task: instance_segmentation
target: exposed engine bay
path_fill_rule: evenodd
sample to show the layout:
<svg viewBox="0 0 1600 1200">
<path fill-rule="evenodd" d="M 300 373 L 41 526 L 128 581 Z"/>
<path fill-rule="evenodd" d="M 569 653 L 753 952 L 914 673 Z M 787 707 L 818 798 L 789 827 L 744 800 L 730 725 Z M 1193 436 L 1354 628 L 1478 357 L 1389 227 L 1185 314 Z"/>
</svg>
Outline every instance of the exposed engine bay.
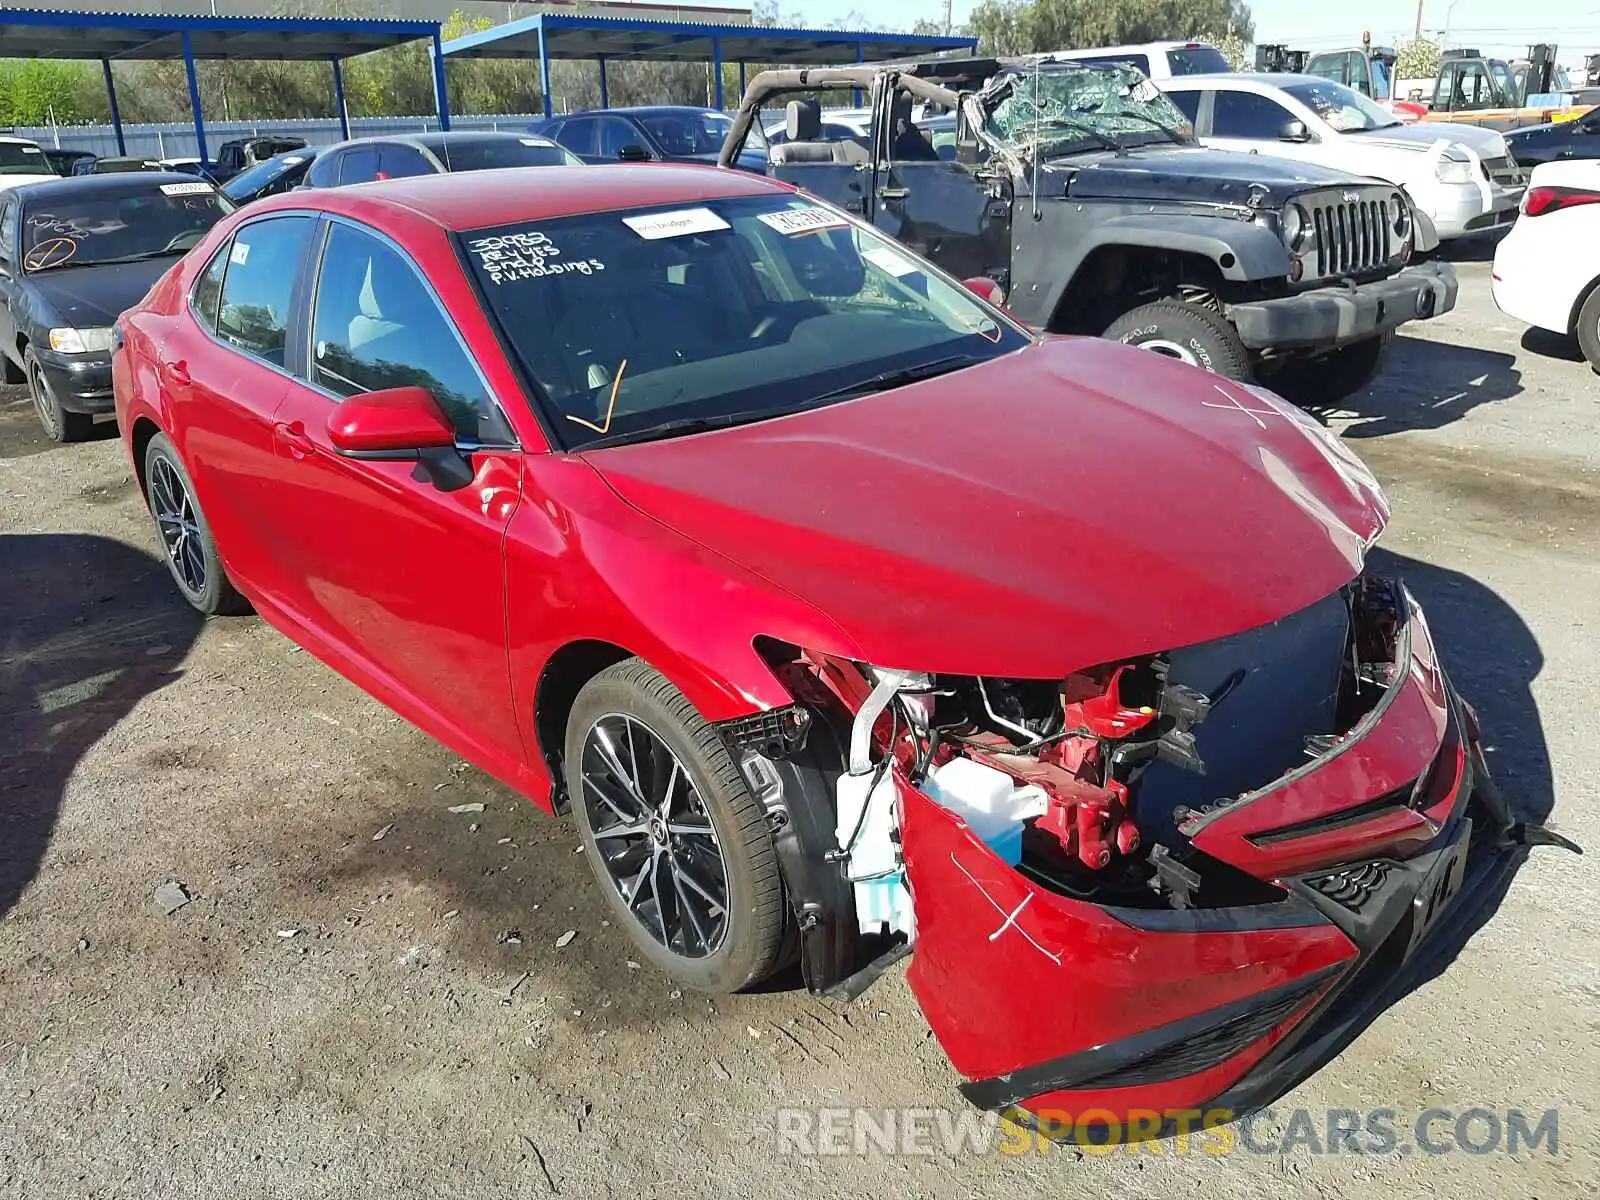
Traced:
<svg viewBox="0 0 1600 1200">
<path fill-rule="evenodd" d="M 751 783 L 765 799 L 783 794 L 777 769 L 806 746 L 830 790 L 831 829 L 812 829 L 827 865 L 797 872 L 793 844 L 785 868 L 798 882 L 797 910 L 803 907 L 808 880 L 846 885 L 833 902 L 848 896 L 864 947 L 892 949 L 916 939 L 911 890 L 899 851 L 901 810 L 896 788 L 911 785 L 958 815 L 996 856 L 1035 885 L 1062 895 L 1117 907 L 1182 909 L 1268 902 L 1284 895 L 1274 884 L 1199 851 L 1184 830 L 1337 749 L 1395 682 L 1404 608 L 1397 584 L 1364 576 L 1302 612 L 1231 638 L 1091 667 L 1057 680 L 1024 680 L 893 671 L 785 646 L 764 647 L 798 704 L 729 729 Z M 792 803 L 774 824 L 781 853 L 790 818 Z"/>
</svg>

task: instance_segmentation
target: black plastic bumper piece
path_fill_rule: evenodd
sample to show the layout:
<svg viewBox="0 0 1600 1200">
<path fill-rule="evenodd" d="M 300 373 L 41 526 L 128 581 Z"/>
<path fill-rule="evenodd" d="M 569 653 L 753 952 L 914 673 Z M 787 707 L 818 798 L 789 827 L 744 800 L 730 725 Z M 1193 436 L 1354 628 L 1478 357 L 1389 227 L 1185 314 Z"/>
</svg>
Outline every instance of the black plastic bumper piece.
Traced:
<svg viewBox="0 0 1600 1200">
<path fill-rule="evenodd" d="M 97 415 L 112 412 L 114 408 L 114 398 L 110 357 L 96 358 L 62 355 L 46 351 L 36 351 L 46 384 L 61 408 L 68 412 Z"/>
<path fill-rule="evenodd" d="M 1428 263 L 1407 268 L 1392 277 L 1368 283 L 1324 287 L 1283 298 L 1231 305 L 1227 313 L 1245 347 L 1254 350 L 1319 349 L 1351 344 L 1388 332 L 1407 322 L 1437 316 L 1454 308 L 1459 284 L 1453 267 L 1444 263 Z"/>
</svg>

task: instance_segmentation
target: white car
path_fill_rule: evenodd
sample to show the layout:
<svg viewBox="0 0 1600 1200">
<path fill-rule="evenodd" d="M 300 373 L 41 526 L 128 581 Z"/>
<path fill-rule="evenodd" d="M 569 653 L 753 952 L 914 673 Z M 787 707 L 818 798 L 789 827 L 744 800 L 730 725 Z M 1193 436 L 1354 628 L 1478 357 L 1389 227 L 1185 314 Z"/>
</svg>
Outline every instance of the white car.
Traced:
<svg viewBox="0 0 1600 1200">
<path fill-rule="evenodd" d="M 38 144 L 30 140 L 11 136 L 0 136 L 0 192 L 27 183 L 59 178 Z"/>
<path fill-rule="evenodd" d="M 1590 365 L 1600 374 L 1600 159 L 1552 162 L 1533 169 L 1521 216 L 1498 247 L 1493 266 L 1492 287 L 1495 302 L 1503 312 L 1530 325 L 1565 336 L 1575 336 Z"/>
<path fill-rule="evenodd" d="M 1473 235 L 1515 222 L 1526 180 L 1500 133 L 1479 127 L 1446 123 L 1408 124 L 1356 90 L 1319 76 L 1286 74 L 1185 76 L 1156 82 L 1190 120 L 1204 145 L 1288 158 L 1382 179 L 1405 189 L 1418 210 L 1432 223 L 1440 241 Z"/>
<path fill-rule="evenodd" d="M 1043 57 L 1052 60 L 1068 60 L 1094 64 L 1125 64 L 1133 67 L 1157 82 L 1184 76 L 1225 72 L 1231 68 L 1220 50 L 1208 43 L 1192 42 L 1160 42 L 1135 45 L 1053 51 Z"/>
</svg>

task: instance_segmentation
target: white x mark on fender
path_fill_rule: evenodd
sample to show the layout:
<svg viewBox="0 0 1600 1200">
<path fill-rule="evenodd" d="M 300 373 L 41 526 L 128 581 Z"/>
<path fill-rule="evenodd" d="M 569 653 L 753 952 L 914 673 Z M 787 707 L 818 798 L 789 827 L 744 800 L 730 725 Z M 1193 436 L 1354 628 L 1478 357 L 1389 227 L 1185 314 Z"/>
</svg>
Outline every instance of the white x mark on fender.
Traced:
<svg viewBox="0 0 1600 1200">
<path fill-rule="evenodd" d="M 1202 407 L 1224 410 L 1234 410 L 1249 416 L 1264 431 L 1268 427 L 1261 417 L 1266 416 L 1284 416 L 1274 408 L 1251 408 L 1241 403 L 1237 397 L 1219 385 L 1214 385 L 1214 390 L 1229 403 L 1224 404 L 1208 401 L 1202 401 Z"/>
<path fill-rule="evenodd" d="M 1061 956 L 1045 949 L 1018 923 L 1017 918 L 1033 897 L 1030 893 L 1009 913 L 995 900 L 972 874 L 956 857 L 952 851 L 951 858 L 953 863 L 973 884 L 995 910 L 1006 919 L 987 939 L 993 943 L 1009 928 L 1013 928 L 1044 956 L 1060 967 Z"/>
</svg>

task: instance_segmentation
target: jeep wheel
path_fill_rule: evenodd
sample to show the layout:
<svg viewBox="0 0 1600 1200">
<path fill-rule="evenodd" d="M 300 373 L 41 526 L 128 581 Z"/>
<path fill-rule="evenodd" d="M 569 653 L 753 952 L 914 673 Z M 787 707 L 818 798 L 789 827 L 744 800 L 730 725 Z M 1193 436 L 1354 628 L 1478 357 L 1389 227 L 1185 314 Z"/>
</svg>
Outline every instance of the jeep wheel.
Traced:
<svg viewBox="0 0 1600 1200">
<path fill-rule="evenodd" d="M 1364 388 L 1378 373 L 1385 352 L 1393 339 L 1391 334 L 1384 334 L 1343 347 L 1323 357 L 1286 363 L 1264 382 L 1286 399 L 1303 408 L 1327 408 Z"/>
<path fill-rule="evenodd" d="M 1162 300 L 1135 308 L 1117 319 L 1103 332 L 1103 337 L 1176 359 L 1231 379 L 1246 381 L 1251 378 L 1249 354 L 1231 325 L 1219 312 L 1178 300 Z"/>
</svg>

